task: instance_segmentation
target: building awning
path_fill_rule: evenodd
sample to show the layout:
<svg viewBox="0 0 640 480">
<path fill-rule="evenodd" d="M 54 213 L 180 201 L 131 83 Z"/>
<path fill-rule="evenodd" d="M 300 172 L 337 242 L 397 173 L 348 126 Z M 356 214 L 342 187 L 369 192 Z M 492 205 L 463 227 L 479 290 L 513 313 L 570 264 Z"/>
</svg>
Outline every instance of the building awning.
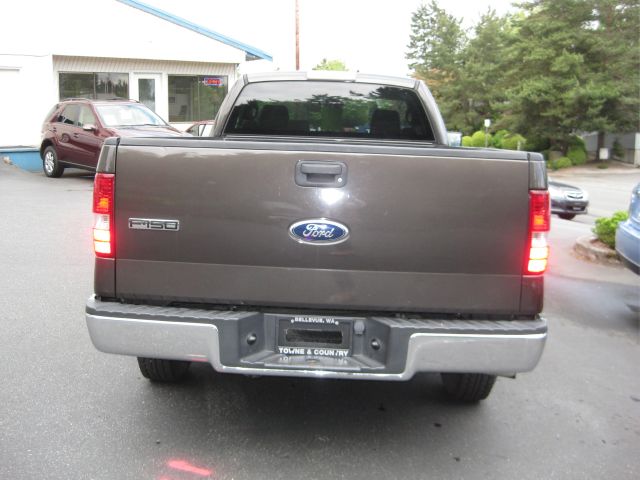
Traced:
<svg viewBox="0 0 640 480">
<path fill-rule="evenodd" d="M 174 24 L 230 46 L 236 48 L 245 52 L 247 61 L 262 59 L 272 61 L 272 56 L 261 50 L 233 39 L 214 31 L 162 10 L 143 3 L 136 0 L 117 0 L 118 2 L 147 13 Z"/>
</svg>

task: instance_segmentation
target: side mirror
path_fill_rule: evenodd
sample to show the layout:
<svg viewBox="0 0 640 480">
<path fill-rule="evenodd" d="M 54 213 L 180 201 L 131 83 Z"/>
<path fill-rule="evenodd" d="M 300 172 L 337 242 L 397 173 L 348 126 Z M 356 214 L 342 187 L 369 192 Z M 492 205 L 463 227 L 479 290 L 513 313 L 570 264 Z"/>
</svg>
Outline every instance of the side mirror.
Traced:
<svg viewBox="0 0 640 480">
<path fill-rule="evenodd" d="M 97 127 L 93 124 L 86 124 L 81 128 L 86 131 L 93 131 L 97 130 Z"/>
</svg>

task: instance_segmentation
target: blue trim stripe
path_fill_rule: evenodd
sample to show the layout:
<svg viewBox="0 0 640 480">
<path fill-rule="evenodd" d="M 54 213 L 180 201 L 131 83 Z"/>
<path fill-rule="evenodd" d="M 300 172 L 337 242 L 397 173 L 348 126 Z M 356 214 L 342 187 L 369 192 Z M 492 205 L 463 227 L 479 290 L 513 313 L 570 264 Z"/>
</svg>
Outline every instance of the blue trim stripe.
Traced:
<svg viewBox="0 0 640 480">
<path fill-rule="evenodd" d="M 198 25 L 187 20 L 151 6 L 136 0 L 116 0 L 119 2 L 155 16 L 169 22 L 231 46 L 244 51 L 251 56 L 271 61 L 273 60 L 272 56 L 263 51 Z"/>
</svg>

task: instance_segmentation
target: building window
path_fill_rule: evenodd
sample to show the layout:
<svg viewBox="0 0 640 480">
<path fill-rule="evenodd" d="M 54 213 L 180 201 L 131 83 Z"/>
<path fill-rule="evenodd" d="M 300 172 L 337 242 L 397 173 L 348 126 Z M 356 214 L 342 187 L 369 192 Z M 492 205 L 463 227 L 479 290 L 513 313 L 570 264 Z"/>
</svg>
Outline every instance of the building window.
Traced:
<svg viewBox="0 0 640 480">
<path fill-rule="evenodd" d="M 227 92 L 227 76 L 188 76 L 168 75 L 169 112 L 169 122 L 189 122 L 212 119 L 214 118 Z"/>
<path fill-rule="evenodd" d="M 129 98 L 129 75 L 125 73 L 59 73 L 59 96 L 60 100 L 67 98 L 87 98 L 92 99 Z"/>
</svg>

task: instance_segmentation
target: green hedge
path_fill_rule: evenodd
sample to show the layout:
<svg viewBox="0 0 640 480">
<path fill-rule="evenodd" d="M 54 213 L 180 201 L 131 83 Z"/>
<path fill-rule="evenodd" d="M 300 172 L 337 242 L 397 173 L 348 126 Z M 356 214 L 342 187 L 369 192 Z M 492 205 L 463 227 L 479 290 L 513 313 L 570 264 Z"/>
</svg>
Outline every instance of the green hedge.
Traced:
<svg viewBox="0 0 640 480">
<path fill-rule="evenodd" d="M 510 134 L 504 138 L 502 142 L 502 148 L 510 150 L 518 150 L 518 146 L 520 146 L 520 150 L 526 150 L 526 139 L 522 135 L 518 134 Z"/>
<path fill-rule="evenodd" d="M 574 147 L 570 147 L 567 153 L 567 157 L 571 160 L 572 165 L 582 165 L 586 163 L 587 159 L 587 152 L 578 146 Z"/>
<path fill-rule="evenodd" d="M 615 249 L 615 235 L 618 224 L 619 223 L 628 219 L 628 213 L 625 211 L 619 211 L 614 213 L 612 217 L 604 217 L 596 219 L 593 231 L 596 235 L 598 239 L 610 247 Z"/>
<path fill-rule="evenodd" d="M 569 137 L 568 141 L 568 145 L 569 149 L 574 148 L 578 148 L 586 152 L 586 145 L 584 141 L 581 137 L 574 135 L 573 135 Z"/>
<path fill-rule="evenodd" d="M 476 147 L 485 147 L 485 133 L 481 131 L 476 131 L 471 137 L 471 146 Z M 487 143 L 487 145 L 491 146 L 492 144 L 491 138 L 492 138 L 491 134 L 488 134 Z"/>
<path fill-rule="evenodd" d="M 463 136 L 462 138 L 461 145 L 465 147 L 472 147 L 472 140 L 471 136 Z"/>
<path fill-rule="evenodd" d="M 493 137 L 492 141 L 492 145 L 496 148 L 502 149 L 503 148 L 503 141 L 506 137 L 510 135 L 510 131 L 504 129 L 496 132 Z"/>
<path fill-rule="evenodd" d="M 570 159 L 566 157 L 561 157 L 559 158 L 549 162 L 552 169 L 552 170 L 556 170 L 564 168 L 571 167 L 572 163 Z"/>
</svg>

